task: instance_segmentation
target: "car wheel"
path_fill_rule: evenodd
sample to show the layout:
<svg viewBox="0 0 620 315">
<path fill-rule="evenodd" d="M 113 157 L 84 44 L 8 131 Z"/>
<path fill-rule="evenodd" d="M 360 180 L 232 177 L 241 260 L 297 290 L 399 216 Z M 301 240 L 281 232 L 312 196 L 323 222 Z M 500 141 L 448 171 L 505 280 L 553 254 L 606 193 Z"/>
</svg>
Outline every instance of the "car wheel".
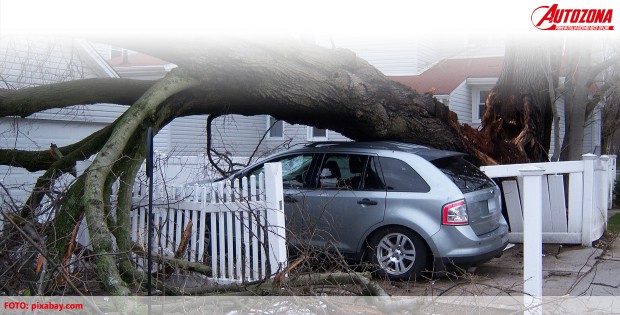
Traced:
<svg viewBox="0 0 620 315">
<path fill-rule="evenodd" d="M 387 278 L 391 280 L 408 280 L 413 279 L 424 270 L 426 266 L 427 256 L 427 251 L 423 240 L 415 233 L 407 229 L 398 227 L 384 229 L 375 234 L 370 240 L 367 256 L 372 264 L 379 268 L 374 272 L 381 278 Z"/>
</svg>

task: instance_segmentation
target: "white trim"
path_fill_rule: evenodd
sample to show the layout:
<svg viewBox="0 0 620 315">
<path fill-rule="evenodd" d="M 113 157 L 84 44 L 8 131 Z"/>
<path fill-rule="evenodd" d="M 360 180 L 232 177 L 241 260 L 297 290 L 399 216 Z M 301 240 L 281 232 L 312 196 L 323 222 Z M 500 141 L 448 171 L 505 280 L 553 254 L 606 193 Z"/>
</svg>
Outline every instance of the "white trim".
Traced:
<svg viewBox="0 0 620 315">
<path fill-rule="evenodd" d="M 75 40 L 79 46 L 84 52 L 88 54 L 91 59 L 92 63 L 93 69 L 97 74 L 103 77 L 104 75 L 111 78 L 120 78 L 117 72 L 104 60 L 102 58 L 96 51 L 93 47 L 91 43 L 84 40 L 79 40 Z M 88 60 L 85 61 L 88 62 Z"/>
<path fill-rule="evenodd" d="M 498 78 L 496 77 L 482 77 L 480 78 L 467 78 L 466 81 L 467 85 L 471 87 L 471 111 L 472 115 L 471 119 L 472 123 L 478 124 L 481 123 L 480 115 L 479 111 L 480 97 L 480 91 L 489 91 L 496 85 Z"/>
<path fill-rule="evenodd" d="M 433 96 L 440 102 L 449 107 L 450 105 L 450 95 L 448 94 L 438 94 Z"/>
<path fill-rule="evenodd" d="M 272 122 L 271 121 L 272 116 L 266 115 L 266 125 L 265 129 L 266 133 L 266 139 L 279 140 L 280 140 L 284 139 L 285 127 L 284 121 L 280 120 L 279 121 L 282 125 L 282 134 L 279 136 L 272 136 L 270 130 L 268 133 L 267 131 L 271 126 Z"/>
<path fill-rule="evenodd" d="M 307 140 L 310 141 L 327 141 L 329 138 L 329 130 L 326 129 L 325 132 L 325 137 L 315 137 L 313 134 L 313 128 L 315 128 L 311 126 L 307 126 Z"/>
<path fill-rule="evenodd" d="M 493 85 L 497 84 L 498 77 L 482 77 L 480 78 L 467 78 L 465 82 L 469 85 Z"/>
</svg>

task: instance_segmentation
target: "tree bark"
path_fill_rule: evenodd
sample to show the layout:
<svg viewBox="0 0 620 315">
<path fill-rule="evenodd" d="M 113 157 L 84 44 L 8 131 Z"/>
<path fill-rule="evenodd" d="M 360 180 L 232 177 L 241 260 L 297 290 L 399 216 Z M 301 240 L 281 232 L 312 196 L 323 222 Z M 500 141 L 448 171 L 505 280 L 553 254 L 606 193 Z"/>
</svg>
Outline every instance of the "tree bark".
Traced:
<svg viewBox="0 0 620 315">
<path fill-rule="evenodd" d="M 117 162 L 133 134 L 142 123 L 151 116 L 155 114 L 155 109 L 170 96 L 193 86 L 195 82 L 175 75 L 170 75 L 152 87 L 119 119 L 117 127 L 113 131 L 110 137 L 85 174 L 84 191 L 84 202 L 86 217 L 89 224 L 89 231 L 93 248 L 97 255 L 95 259 L 99 276 L 100 276 L 107 291 L 114 295 L 129 295 L 131 292 L 121 278 L 116 265 L 112 249 L 112 235 L 106 223 L 104 208 L 104 196 L 109 196 L 109 192 L 104 192 L 103 188 L 112 166 Z"/>
<path fill-rule="evenodd" d="M 552 107 L 550 93 L 557 85 L 557 79 L 559 63 L 549 63 L 550 46 L 540 43 L 531 44 L 524 41 L 513 40 L 507 43 L 504 66 L 496 86 L 492 89 L 487 98 L 485 110 L 482 120 L 482 132 L 492 141 L 487 144 L 488 154 L 497 157 L 497 161 L 501 164 L 548 161 L 551 138 L 551 128 L 553 120 Z"/>
<path fill-rule="evenodd" d="M 0 90 L 0 117 L 15 116 L 23 118 L 47 109 L 68 107 L 74 105 L 82 105 L 102 103 L 110 103 L 122 105 L 131 105 L 149 88 L 153 85 L 154 81 L 122 79 L 104 79 L 98 78 L 71 81 L 50 85 L 46 85 L 17 90 Z"/>
</svg>

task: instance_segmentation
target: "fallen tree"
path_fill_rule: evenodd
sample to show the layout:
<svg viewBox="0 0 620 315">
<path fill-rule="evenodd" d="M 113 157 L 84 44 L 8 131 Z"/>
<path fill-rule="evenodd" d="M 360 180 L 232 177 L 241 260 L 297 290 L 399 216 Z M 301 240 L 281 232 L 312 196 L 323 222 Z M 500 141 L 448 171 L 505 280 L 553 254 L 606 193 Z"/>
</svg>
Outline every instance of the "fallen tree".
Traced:
<svg viewBox="0 0 620 315">
<path fill-rule="evenodd" d="M 70 241 L 75 222 L 83 213 L 90 224 L 89 229 L 97 272 L 109 295 L 128 295 L 134 292 L 129 284 L 139 284 L 143 278 L 129 260 L 128 253 L 133 250 L 129 237 L 129 212 L 131 208 L 131 185 L 144 158 L 146 129 L 152 127 L 155 134 L 176 117 L 200 114 L 216 116 L 230 114 L 251 115 L 266 114 L 291 123 L 304 124 L 334 130 L 352 139 L 375 140 L 396 140 L 469 153 L 480 163 L 490 164 L 505 160 L 505 154 L 524 151 L 519 142 L 508 141 L 504 143 L 505 151 L 488 150 L 494 134 L 481 132 L 460 124 L 455 113 L 428 94 L 420 94 L 384 76 L 381 72 L 348 50 L 328 49 L 291 40 L 260 40 L 208 38 L 204 39 L 168 39 L 161 46 L 162 38 L 155 42 L 118 39 L 115 44 L 148 53 L 179 65 L 160 81 L 134 82 L 116 79 L 81 80 L 0 93 L 0 117 L 25 117 L 43 110 L 81 104 L 96 104 L 102 102 L 129 105 L 128 109 L 111 125 L 74 144 L 58 148 L 59 154 L 52 156 L 47 151 L 29 152 L 0 149 L 0 164 L 24 167 L 30 171 L 45 170 L 27 203 L 18 213 L 24 222 L 33 222 L 35 210 L 57 175 L 71 170 L 75 162 L 97 154 L 88 170 L 74 182 L 63 196 L 50 231 L 46 231 L 48 246 L 45 254 L 53 266 L 62 266 L 64 253 Z M 120 180 L 116 220 L 110 216 L 111 185 Z M 118 252 L 113 249 L 112 234 L 116 239 Z M 119 252 L 124 253 L 117 263 L 116 257 Z"/>
</svg>

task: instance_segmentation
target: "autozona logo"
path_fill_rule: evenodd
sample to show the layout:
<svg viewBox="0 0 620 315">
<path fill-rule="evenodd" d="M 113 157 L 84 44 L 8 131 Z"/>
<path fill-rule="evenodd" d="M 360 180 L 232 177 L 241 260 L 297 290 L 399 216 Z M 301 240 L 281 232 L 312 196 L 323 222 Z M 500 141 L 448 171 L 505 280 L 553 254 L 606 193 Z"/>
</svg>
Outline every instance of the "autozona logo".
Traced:
<svg viewBox="0 0 620 315">
<path fill-rule="evenodd" d="M 531 17 L 532 22 L 535 27 L 541 30 L 614 30 L 614 26 L 612 25 L 613 9 L 598 9 L 590 8 L 586 9 L 580 8 L 561 8 L 557 3 L 550 6 L 541 6 L 533 10 Z"/>
</svg>

